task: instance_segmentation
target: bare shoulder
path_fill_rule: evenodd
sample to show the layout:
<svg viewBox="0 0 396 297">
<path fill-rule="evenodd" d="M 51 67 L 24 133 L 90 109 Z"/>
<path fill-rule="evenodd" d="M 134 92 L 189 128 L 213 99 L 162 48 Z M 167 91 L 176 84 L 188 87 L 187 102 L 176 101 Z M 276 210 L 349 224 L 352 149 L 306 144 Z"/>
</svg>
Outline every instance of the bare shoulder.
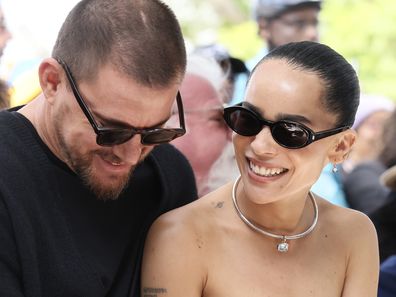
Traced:
<svg viewBox="0 0 396 297">
<path fill-rule="evenodd" d="M 221 219 L 216 219 L 216 213 L 221 215 L 226 213 L 223 208 L 224 204 L 222 199 L 227 190 L 221 189 L 187 205 L 164 214 L 157 219 L 151 227 L 145 243 L 145 247 L 142 268 L 142 286 L 143 290 L 163 292 L 163 296 L 170 296 L 174 297 L 183 296 L 188 292 L 188 296 L 201 296 L 202 292 L 207 280 L 209 263 L 207 259 L 209 252 L 208 243 L 213 241 L 207 239 L 212 237 L 213 225 L 217 223 Z"/>
<path fill-rule="evenodd" d="M 348 208 L 337 206 L 321 198 L 317 198 L 319 207 L 320 214 L 321 228 L 341 239 L 345 240 L 345 242 L 354 243 L 357 245 L 368 242 L 377 242 L 377 237 L 375 228 L 368 216 L 361 212 Z"/>
<path fill-rule="evenodd" d="M 377 294 L 379 267 L 378 240 L 375 228 L 370 219 L 364 213 L 347 208 L 336 206 L 322 199 L 318 199 L 320 215 L 320 224 L 319 228 L 322 241 L 337 255 L 345 260 L 340 262 L 344 264 L 344 274 L 343 297 L 358 296 L 376 296 Z"/>
<path fill-rule="evenodd" d="M 227 185 L 191 203 L 179 208 L 175 209 L 164 214 L 157 218 L 150 229 L 150 237 L 154 236 L 158 238 L 169 238 L 170 236 L 175 239 L 185 240 L 190 239 L 196 239 L 197 236 L 204 236 L 213 229 L 219 219 L 219 212 L 224 208 L 226 201 L 229 186 Z"/>
</svg>

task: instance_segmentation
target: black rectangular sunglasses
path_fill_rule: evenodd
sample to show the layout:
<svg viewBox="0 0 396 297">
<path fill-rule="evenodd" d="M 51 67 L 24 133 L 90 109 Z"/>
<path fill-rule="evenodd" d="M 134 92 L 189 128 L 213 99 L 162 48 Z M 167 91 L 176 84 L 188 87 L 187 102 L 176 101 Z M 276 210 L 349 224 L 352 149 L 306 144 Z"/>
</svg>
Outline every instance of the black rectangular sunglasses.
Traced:
<svg viewBox="0 0 396 297">
<path fill-rule="evenodd" d="M 298 149 L 307 146 L 313 142 L 349 129 L 349 126 L 345 126 L 318 132 L 315 132 L 301 123 L 287 120 L 273 121 L 266 120 L 259 114 L 241 102 L 233 106 L 225 108 L 223 116 L 226 123 L 236 133 L 243 136 L 254 136 L 260 133 L 264 126 L 269 126 L 273 138 L 280 146 L 290 149 Z"/>
<path fill-rule="evenodd" d="M 186 133 L 182 99 L 179 91 L 176 98 L 178 109 L 180 128 L 163 128 L 143 129 L 139 129 L 131 127 L 126 128 L 110 127 L 102 127 L 98 125 L 94 118 L 92 113 L 85 102 L 79 91 L 75 81 L 69 68 L 65 62 L 58 58 L 56 58 L 59 64 L 63 67 L 73 92 L 75 98 L 84 114 L 88 120 L 97 136 L 96 139 L 97 144 L 101 146 L 112 146 L 124 143 L 131 139 L 134 135 L 139 134 L 141 135 L 141 143 L 144 145 L 155 145 L 169 142 L 176 138 L 181 136 Z"/>
</svg>

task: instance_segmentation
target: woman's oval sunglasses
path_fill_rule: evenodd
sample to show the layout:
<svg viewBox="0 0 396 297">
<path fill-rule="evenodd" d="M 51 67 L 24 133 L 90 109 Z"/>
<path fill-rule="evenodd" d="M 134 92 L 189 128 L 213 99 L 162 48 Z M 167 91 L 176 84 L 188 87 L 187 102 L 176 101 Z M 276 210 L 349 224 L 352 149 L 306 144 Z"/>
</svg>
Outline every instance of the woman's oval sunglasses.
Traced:
<svg viewBox="0 0 396 297">
<path fill-rule="evenodd" d="M 273 138 L 280 146 L 290 149 L 298 149 L 306 146 L 313 142 L 321 139 L 344 131 L 350 128 L 349 126 L 345 126 L 318 132 L 315 132 L 301 123 L 288 120 L 272 121 L 266 120 L 258 113 L 246 106 L 242 102 L 230 107 L 225 108 L 223 116 L 228 126 L 236 133 L 243 136 L 254 136 L 260 133 L 264 126 L 269 126 Z"/>
</svg>

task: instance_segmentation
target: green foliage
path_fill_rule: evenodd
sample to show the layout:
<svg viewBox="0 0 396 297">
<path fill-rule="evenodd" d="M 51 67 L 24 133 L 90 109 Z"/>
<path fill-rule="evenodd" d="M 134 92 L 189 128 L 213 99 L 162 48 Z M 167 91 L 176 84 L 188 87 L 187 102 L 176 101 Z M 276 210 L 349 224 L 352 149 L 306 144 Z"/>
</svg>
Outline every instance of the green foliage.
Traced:
<svg viewBox="0 0 396 297">
<path fill-rule="evenodd" d="M 382 94 L 390 97 L 395 100 L 396 98 L 396 85 L 394 81 L 396 77 L 396 27 L 393 25 L 396 14 L 396 1 L 392 0 L 341 0 L 326 2 L 321 15 L 322 21 L 322 36 L 321 41 L 331 46 L 345 56 L 356 67 L 361 83 L 362 91 L 368 93 L 373 93 Z"/>
<path fill-rule="evenodd" d="M 219 43 L 220 43 L 229 49 L 230 53 L 234 56 L 245 60 L 255 55 L 258 50 L 262 47 L 263 43 L 257 36 L 257 26 L 255 22 L 251 21 L 246 22 L 221 28 L 219 30 Z"/>
<path fill-rule="evenodd" d="M 325 0 L 321 14 L 321 42 L 327 44 L 345 56 L 355 67 L 360 78 L 362 90 L 367 93 L 375 93 L 385 95 L 396 100 L 396 56 L 396 29 L 394 25 L 396 14 L 396 0 Z M 212 42 L 216 41 L 227 47 L 232 55 L 244 59 L 249 59 L 263 46 L 262 41 L 258 38 L 256 24 L 251 18 L 249 0 L 223 0 L 227 5 L 231 6 L 241 14 L 241 22 L 236 23 L 224 14 L 217 14 L 217 20 L 214 14 L 210 15 L 207 10 L 202 10 L 203 14 L 199 13 L 200 9 L 206 2 L 194 1 L 194 12 L 182 20 L 183 31 L 186 37 L 193 42 L 197 41 L 196 36 L 205 31 L 212 30 L 212 35 L 217 37 Z M 216 0 L 218 8 L 221 0 Z M 175 1 L 179 4 L 181 0 Z M 219 27 L 214 27 L 216 23 Z"/>
</svg>

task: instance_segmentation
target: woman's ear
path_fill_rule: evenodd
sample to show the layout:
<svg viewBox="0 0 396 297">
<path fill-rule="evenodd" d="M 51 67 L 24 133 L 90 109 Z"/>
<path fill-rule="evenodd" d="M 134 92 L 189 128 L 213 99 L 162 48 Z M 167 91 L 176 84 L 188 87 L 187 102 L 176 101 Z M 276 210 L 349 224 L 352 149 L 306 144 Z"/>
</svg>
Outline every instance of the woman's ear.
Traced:
<svg viewBox="0 0 396 297">
<path fill-rule="evenodd" d="M 56 92 L 57 92 L 62 79 L 62 68 L 56 60 L 52 58 L 48 58 L 43 60 L 39 67 L 39 80 L 42 91 L 45 97 L 49 103 L 53 102 Z"/>
<path fill-rule="evenodd" d="M 329 161 L 334 164 L 342 163 L 348 156 L 355 142 L 356 138 L 356 133 L 353 129 L 349 129 L 339 134 L 335 141 L 334 145 L 331 149 L 329 155 Z"/>
</svg>

